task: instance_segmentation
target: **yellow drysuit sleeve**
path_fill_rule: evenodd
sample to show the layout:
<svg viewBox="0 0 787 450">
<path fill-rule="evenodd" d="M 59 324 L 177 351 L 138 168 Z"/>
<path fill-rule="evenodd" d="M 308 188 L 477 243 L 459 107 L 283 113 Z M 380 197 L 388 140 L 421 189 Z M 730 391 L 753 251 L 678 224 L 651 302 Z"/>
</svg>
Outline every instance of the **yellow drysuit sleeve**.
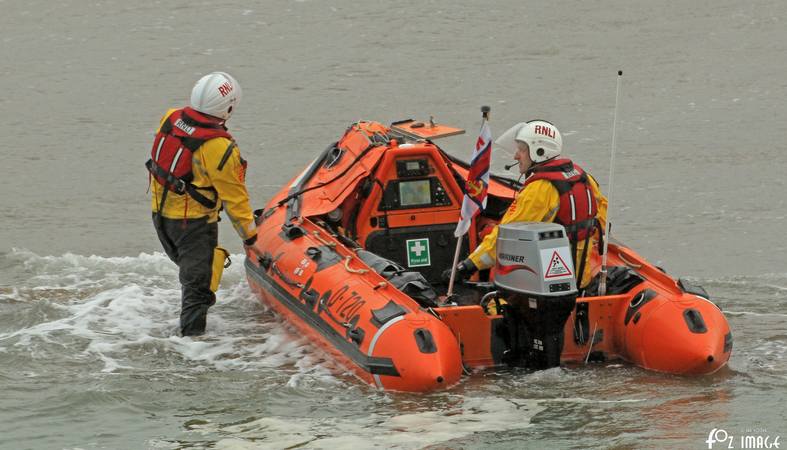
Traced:
<svg viewBox="0 0 787 450">
<path fill-rule="evenodd" d="M 196 154 L 206 175 L 214 189 L 218 192 L 219 201 L 223 204 L 226 213 L 236 231 L 243 241 L 256 235 L 256 228 L 245 182 L 246 162 L 241 158 L 239 149 L 233 142 L 225 138 L 215 138 L 206 142 Z M 223 161 L 228 152 L 227 158 Z"/>
</svg>

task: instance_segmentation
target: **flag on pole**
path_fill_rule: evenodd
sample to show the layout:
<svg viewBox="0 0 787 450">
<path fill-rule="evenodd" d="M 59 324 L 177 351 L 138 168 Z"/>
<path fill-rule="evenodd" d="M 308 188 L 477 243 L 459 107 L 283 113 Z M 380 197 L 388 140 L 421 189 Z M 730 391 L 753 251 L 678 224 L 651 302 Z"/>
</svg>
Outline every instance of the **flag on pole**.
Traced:
<svg viewBox="0 0 787 450">
<path fill-rule="evenodd" d="M 455 237 L 459 237 L 467 233 L 473 218 L 486 207 L 487 195 L 490 174 L 491 148 L 492 140 L 491 131 L 486 118 L 482 124 L 478 139 L 472 156 L 467 179 L 465 185 L 465 193 L 462 204 L 460 220 L 454 233 Z"/>
</svg>

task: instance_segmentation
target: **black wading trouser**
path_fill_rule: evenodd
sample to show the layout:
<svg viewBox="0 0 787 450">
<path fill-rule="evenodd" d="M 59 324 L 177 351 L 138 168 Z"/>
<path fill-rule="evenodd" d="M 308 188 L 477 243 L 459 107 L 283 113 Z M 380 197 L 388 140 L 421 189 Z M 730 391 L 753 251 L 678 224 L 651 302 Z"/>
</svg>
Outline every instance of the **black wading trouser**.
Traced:
<svg viewBox="0 0 787 450">
<path fill-rule="evenodd" d="M 180 320 L 181 335 L 186 336 L 202 335 L 205 331 L 208 308 L 215 303 L 215 294 L 210 290 L 214 249 L 218 243 L 218 222 L 208 223 L 207 217 L 196 219 L 170 219 L 158 216 L 154 212 L 153 220 L 159 239 L 167 255 L 179 268 L 179 276 L 182 292 L 182 302 Z"/>
</svg>

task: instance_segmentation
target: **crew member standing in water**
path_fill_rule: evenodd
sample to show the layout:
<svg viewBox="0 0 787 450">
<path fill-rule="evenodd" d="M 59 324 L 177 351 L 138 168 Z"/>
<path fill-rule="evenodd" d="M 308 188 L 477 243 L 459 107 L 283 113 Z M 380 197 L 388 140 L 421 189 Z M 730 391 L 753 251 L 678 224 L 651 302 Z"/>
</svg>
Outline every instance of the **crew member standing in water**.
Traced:
<svg viewBox="0 0 787 450">
<path fill-rule="evenodd" d="M 562 137 L 555 126 L 545 121 L 536 120 L 516 125 L 503 134 L 496 142 L 505 147 L 512 138 L 516 146 L 514 158 L 518 163 L 520 173 L 526 176 L 525 182 L 499 224 L 515 222 L 555 222 L 564 226 L 572 248 L 577 276 L 577 284 L 580 289 L 584 288 L 590 283 L 592 276 L 589 247 L 593 246 L 603 231 L 606 222 L 607 200 L 601 192 L 595 179 L 568 158 L 559 158 L 562 151 Z M 467 258 L 457 266 L 457 275 L 466 278 L 477 270 L 490 268 L 495 264 L 498 229 L 497 225 Z"/>
<path fill-rule="evenodd" d="M 178 265 L 182 294 L 180 329 L 183 336 L 202 335 L 205 331 L 208 308 L 215 303 L 215 296 L 228 252 L 217 245 L 219 212 L 223 207 L 245 246 L 253 245 L 256 240 L 256 230 L 245 183 L 246 162 L 225 125 L 241 98 L 241 88 L 234 78 L 223 72 L 214 72 L 199 79 L 191 92 L 190 107 L 169 110 L 162 119 L 151 150 L 151 158 L 146 165 L 150 173 L 153 221 L 159 240 L 170 259 Z"/>
</svg>

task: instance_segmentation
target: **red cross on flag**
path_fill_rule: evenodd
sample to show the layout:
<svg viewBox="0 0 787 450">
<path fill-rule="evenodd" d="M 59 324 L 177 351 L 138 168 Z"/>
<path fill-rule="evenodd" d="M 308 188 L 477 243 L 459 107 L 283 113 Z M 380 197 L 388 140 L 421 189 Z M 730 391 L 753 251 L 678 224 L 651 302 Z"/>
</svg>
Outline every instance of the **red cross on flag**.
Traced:
<svg viewBox="0 0 787 450">
<path fill-rule="evenodd" d="M 482 211 L 486 205 L 490 171 L 491 151 L 492 137 L 490 128 L 487 120 L 483 120 L 479 135 L 471 161 L 465 186 L 465 193 L 462 204 L 460 220 L 455 231 L 455 237 L 459 237 L 467 233 L 471 223 L 472 218 Z"/>
</svg>

